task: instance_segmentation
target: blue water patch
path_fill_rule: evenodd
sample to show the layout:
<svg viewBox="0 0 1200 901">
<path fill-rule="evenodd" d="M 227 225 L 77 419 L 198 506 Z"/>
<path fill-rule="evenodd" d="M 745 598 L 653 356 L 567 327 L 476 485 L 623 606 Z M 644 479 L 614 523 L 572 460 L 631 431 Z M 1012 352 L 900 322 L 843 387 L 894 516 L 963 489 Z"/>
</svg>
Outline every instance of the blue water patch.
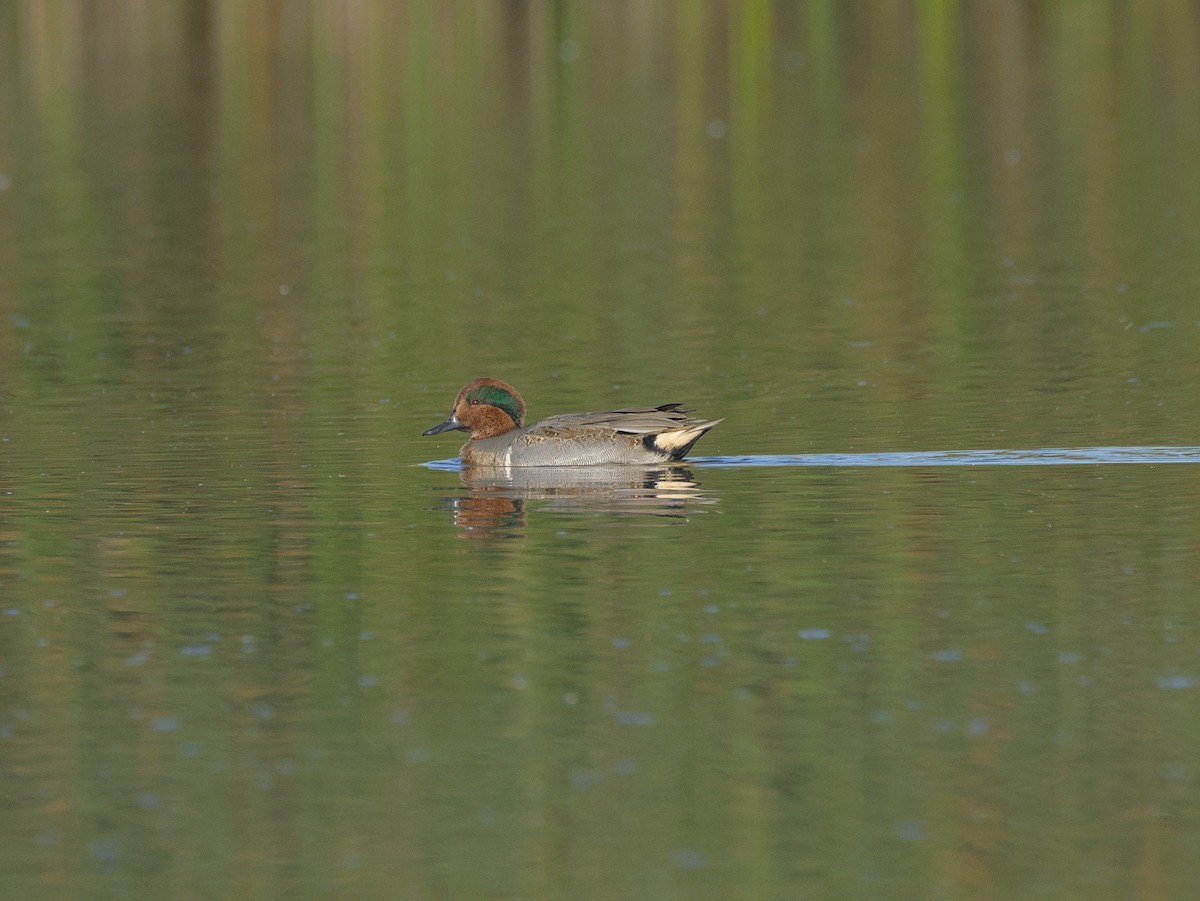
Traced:
<svg viewBox="0 0 1200 901">
<path fill-rule="evenodd" d="M 1195 677 L 1183 675 L 1170 675 L 1157 678 L 1157 685 L 1160 689 L 1173 690 L 1181 690 L 1192 689 L 1200 687 L 1200 680 Z"/>
<path fill-rule="evenodd" d="M 900 822 L 896 826 L 896 834 L 898 838 L 904 841 L 917 842 L 924 840 L 926 836 L 924 827 L 919 821 L 913 820 L 905 820 Z"/>
<path fill-rule="evenodd" d="M 676 867 L 683 870 L 698 870 L 706 868 L 709 864 L 708 857 L 702 850 L 694 848 L 683 848 L 675 851 L 673 856 Z"/>
<path fill-rule="evenodd" d="M 641 726 L 651 726 L 655 724 L 655 719 L 652 713 L 641 711 L 625 711 L 623 712 L 617 712 L 615 716 L 618 723 L 622 725 Z"/>
</svg>

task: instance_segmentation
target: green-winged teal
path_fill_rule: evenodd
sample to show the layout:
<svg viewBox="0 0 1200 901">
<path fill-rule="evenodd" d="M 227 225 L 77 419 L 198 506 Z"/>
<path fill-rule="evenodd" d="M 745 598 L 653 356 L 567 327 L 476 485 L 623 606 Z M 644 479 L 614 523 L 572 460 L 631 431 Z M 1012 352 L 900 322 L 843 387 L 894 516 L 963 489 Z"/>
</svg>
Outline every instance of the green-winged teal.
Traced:
<svg viewBox="0 0 1200 901">
<path fill-rule="evenodd" d="M 681 460 L 699 438 L 721 420 L 707 421 L 689 418 L 679 404 L 666 404 L 659 407 L 557 415 L 523 428 L 525 404 L 517 390 L 501 380 L 480 377 L 460 389 L 449 418 L 422 433 L 429 436 L 456 429 L 470 432 L 470 438 L 459 451 L 463 466 L 529 466 L 615 464 L 657 464 Z"/>
</svg>

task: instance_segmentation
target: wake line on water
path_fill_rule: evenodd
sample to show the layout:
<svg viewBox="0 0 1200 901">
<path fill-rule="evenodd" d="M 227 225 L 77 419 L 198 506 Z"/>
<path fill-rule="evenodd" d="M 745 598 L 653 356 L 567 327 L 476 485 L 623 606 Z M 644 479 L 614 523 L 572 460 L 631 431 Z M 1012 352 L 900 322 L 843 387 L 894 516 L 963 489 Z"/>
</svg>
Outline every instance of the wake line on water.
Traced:
<svg viewBox="0 0 1200 901">
<path fill-rule="evenodd" d="M 703 468 L 802 467 L 917 467 L 1095 465 L 1130 464 L 1200 464 L 1200 446 L 1116 446 L 1081 448 L 1049 448 L 1022 450 L 991 450 L 770 455 L 688 457 L 682 465 Z M 461 465 L 457 457 L 421 464 L 430 469 L 459 472 Z"/>
<path fill-rule="evenodd" d="M 991 450 L 778 455 L 715 456 L 689 458 L 685 463 L 705 468 L 782 467 L 795 466 L 822 467 L 936 467 L 959 466 L 1020 466 L 1200 463 L 1200 446 L 1114 446 L 1079 448 L 1047 448 L 1023 450 Z"/>
</svg>

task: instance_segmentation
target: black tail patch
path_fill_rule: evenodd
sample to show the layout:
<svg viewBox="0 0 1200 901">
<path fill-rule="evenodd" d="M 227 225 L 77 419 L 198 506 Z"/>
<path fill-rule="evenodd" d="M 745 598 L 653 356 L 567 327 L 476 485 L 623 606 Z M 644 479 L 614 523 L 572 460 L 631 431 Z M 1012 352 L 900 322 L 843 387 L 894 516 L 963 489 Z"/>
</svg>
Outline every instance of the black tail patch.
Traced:
<svg viewBox="0 0 1200 901">
<path fill-rule="evenodd" d="M 669 450 L 657 444 L 658 434 L 648 434 L 642 436 L 642 444 L 648 450 L 657 454 L 666 454 L 669 461 L 681 461 L 704 433 L 701 432 L 685 445 Z"/>
</svg>

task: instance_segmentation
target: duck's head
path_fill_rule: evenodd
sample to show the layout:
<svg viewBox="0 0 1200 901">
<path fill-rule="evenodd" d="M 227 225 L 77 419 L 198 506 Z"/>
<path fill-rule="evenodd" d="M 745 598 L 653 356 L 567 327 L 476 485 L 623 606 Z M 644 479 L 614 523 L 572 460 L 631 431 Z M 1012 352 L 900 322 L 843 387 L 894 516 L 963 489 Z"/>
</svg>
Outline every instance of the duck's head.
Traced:
<svg viewBox="0 0 1200 901">
<path fill-rule="evenodd" d="M 516 389 L 504 382 L 493 378 L 478 378 L 463 387 L 456 397 L 451 414 L 445 421 L 421 433 L 427 436 L 458 429 L 470 432 L 472 440 L 497 436 L 520 427 L 523 423 L 525 407 L 522 397 Z"/>
</svg>

